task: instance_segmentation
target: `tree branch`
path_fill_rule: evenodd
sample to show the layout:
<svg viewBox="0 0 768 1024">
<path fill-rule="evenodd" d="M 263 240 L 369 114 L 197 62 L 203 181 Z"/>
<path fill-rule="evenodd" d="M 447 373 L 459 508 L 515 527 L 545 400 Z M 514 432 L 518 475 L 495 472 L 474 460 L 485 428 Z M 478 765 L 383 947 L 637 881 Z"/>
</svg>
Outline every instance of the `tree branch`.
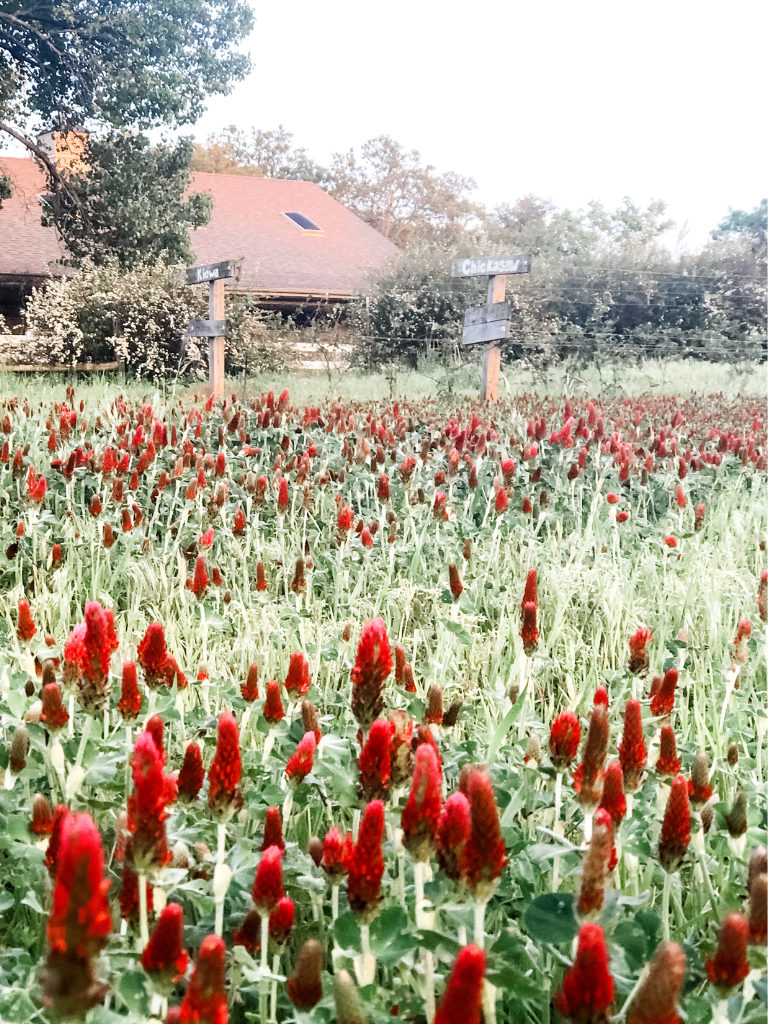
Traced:
<svg viewBox="0 0 768 1024">
<path fill-rule="evenodd" d="M 0 12 L 0 19 L 4 20 L 13 24 L 19 26 L 19 31 L 27 31 L 33 33 L 55 53 L 60 58 L 64 58 L 64 53 L 55 46 L 50 36 L 36 28 L 28 22 L 21 20 L 18 16 L 8 13 Z"/>
<path fill-rule="evenodd" d="M 70 199 L 77 207 L 83 219 L 84 225 L 90 234 L 91 228 L 90 219 L 85 210 L 80 195 L 59 172 L 54 162 L 43 149 L 22 133 L 5 122 L 0 122 L 0 129 L 13 137 L 37 157 L 46 168 L 55 185 L 68 195 Z"/>
</svg>

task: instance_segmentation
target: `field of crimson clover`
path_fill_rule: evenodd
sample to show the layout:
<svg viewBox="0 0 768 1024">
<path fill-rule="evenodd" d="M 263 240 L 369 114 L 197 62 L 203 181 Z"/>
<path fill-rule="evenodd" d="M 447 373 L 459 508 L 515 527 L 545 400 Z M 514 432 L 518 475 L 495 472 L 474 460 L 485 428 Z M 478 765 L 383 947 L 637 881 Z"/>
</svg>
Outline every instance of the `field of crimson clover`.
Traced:
<svg viewBox="0 0 768 1024">
<path fill-rule="evenodd" d="M 52 407 L 7 398 L 0 408 L 0 769 L 0 1019 L 201 1022 L 541 1022 L 656 1024 L 765 1021 L 766 1012 L 766 486 L 766 434 L 758 404 L 719 396 L 598 401 L 530 396 L 489 409 L 466 402 L 451 411 L 431 401 L 293 409 L 287 392 L 250 399 L 82 400 L 69 388 Z"/>
</svg>

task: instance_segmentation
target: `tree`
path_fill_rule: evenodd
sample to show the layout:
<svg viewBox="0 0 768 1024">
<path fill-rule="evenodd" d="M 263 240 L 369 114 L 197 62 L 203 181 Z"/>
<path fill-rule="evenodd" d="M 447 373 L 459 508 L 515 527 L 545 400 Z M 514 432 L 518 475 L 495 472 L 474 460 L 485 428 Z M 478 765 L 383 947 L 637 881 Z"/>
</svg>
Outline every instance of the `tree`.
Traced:
<svg viewBox="0 0 768 1024">
<path fill-rule="evenodd" d="M 97 266 L 113 258 L 124 268 L 161 257 L 169 261 L 191 262 L 193 258 L 188 229 L 202 227 L 208 222 L 212 206 L 211 194 L 197 193 L 185 195 L 188 185 L 192 142 L 188 138 L 151 147 L 146 136 L 114 132 L 102 140 L 90 140 L 86 152 L 87 170 L 70 178 L 68 190 L 60 190 L 47 197 L 42 222 L 56 227 L 75 263 L 87 257 Z"/>
<path fill-rule="evenodd" d="M 484 301 L 485 282 L 478 278 L 451 278 L 450 273 L 451 251 L 436 243 L 416 238 L 405 251 L 372 282 L 368 294 L 352 304 L 350 319 L 355 332 L 364 339 L 358 354 L 359 360 L 368 365 L 377 365 L 384 361 L 394 359 L 415 366 L 419 357 L 425 354 L 427 345 L 452 345 L 459 341 L 465 307 Z"/>
<path fill-rule="evenodd" d="M 52 0 L 35 0 L 30 4 L 7 0 L 0 8 L 0 100 L 3 115 L 22 125 L 33 117 L 62 129 L 94 121 L 114 126 L 144 129 L 160 124 L 183 124 L 198 120 L 208 94 L 229 92 L 232 82 L 245 76 L 250 60 L 235 49 L 252 27 L 253 15 L 245 0 L 135 0 L 130 5 L 112 0 L 83 0 L 73 6 Z"/>
<path fill-rule="evenodd" d="M 605 357 L 640 358 L 654 351 L 719 359 L 753 357 L 765 344 L 765 250 L 754 249 L 762 226 L 759 217 L 736 211 L 710 244 L 697 253 L 673 256 L 662 239 L 671 225 L 662 202 L 654 201 L 644 209 L 626 199 L 612 212 L 596 202 L 581 211 L 560 210 L 532 195 L 513 203 L 498 207 L 484 219 L 485 236 L 479 240 L 469 237 L 445 247 L 415 241 L 370 287 L 367 301 L 356 303 L 354 316 L 363 354 L 380 360 L 396 356 L 412 362 L 437 339 L 449 343 L 460 337 L 465 308 L 484 301 L 484 281 L 455 279 L 450 276 L 451 258 L 491 250 L 534 253 L 533 273 L 513 278 L 506 294 L 511 304 L 512 335 L 504 347 L 519 357 L 538 362 L 567 357 L 583 361 Z"/>
<path fill-rule="evenodd" d="M 44 151 L 28 135 L 43 126 L 65 131 L 77 126 L 106 130 L 107 136 L 92 149 L 90 183 L 108 181 L 109 169 L 100 174 L 96 162 L 103 157 L 114 171 L 115 157 L 106 155 L 111 143 L 125 156 L 114 130 L 135 132 L 160 125 L 176 126 L 195 121 L 202 112 L 207 94 L 225 94 L 249 69 L 249 59 L 236 48 L 252 27 L 253 16 L 246 0 L 134 0 L 130 5 L 114 0 L 81 0 L 76 4 L 62 4 L 55 0 L 35 0 L 27 5 L 19 0 L 5 0 L 0 6 L 0 130 L 20 141 L 47 169 L 54 206 L 66 222 L 63 209 L 75 210 L 82 234 L 100 234 L 105 241 L 108 203 L 96 202 L 92 190 L 84 198 Z M 134 133 L 126 173 L 135 173 L 141 149 L 148 154 L 147 175 L 156 159 Z M 97 218 L 90 227 L 86 223 L 92 211 Z M 1 189 L 8 191 L 7 178 Z"/>
<path fill-rule="evenodd" d="M 401 248 L 417 237 L 445 244 L 468 235 L 481 210 L 468 198 L 476 186 L 472 179 L 450 172 L 438 175 L 432 165 L 423 165 L 417 150 L 407 151 L 389 136 L 381 136 L 362 145 L 360 160 L 351 148 L 346 154 L 335 154 L 330 171 L 330 193 Z"/>
<path fill-rule="evenodd" d="M 711 234 L 715 240 L 736 237 L 745 237 L 751 239 L 757 250 L 766 248 L 766 241 L 768 229 L 768 199 L 762 199 L 759 205 L 751 211 L 729 209 L 729 213 Z"/>
<path fill-rule="evenodd" d="M 252 127 L 247 131 L 230 124 L 218 134 L 209 135 L 205 145 L 196 143 L 191 166 L 191 170 L 310 181 L 321 183 L 327 182 L 328 172 L 309 157 L 305 149 L 292 147 L 293 135 L 280 124 L 276 130 L 262 130 Z"/>
</svg>

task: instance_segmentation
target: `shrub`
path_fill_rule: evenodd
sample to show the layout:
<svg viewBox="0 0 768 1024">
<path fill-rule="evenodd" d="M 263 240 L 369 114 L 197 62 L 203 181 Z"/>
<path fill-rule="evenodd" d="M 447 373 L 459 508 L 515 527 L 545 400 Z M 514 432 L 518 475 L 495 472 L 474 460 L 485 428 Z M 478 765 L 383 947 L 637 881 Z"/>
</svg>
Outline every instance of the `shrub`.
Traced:
<svg viewBox="0 0 768 1024">
<path fill-rule="evenodd" d="M 78 273 L 50 280 L 44 288 L 34 290 L 25 311 L 30 333 L 26 338 L 10 338 L 0 349 L 1 361 L 75 364 L 79 362 L 124 360 L 127 368 L 135 377 L 155 379 L 181 372 L 203 376 L 207 371 L 207 347 L 204 341 L 185 335 L 190 319 L 208 317 L 207 287 L 186 285 L 184 264 L 167 264 L 158 258 L 124 271 L 114 259 L 98 267 L 87 259 Z M 227 312 L 230 328 L 226 349 L 228 371 L 279 372 L 288 369 L 295 360 L 293 342 L 297 331 L 278 314 L 260 309 L 250 297 L 229 297 Z"/>
<path fill-rule="evenodd" d="M 43 360 L 71 365 L 83 361 L 123 360 L 134 376 L 156 378 L 179 367 L 185 333 L 190 319 L 208 315 L 205 288 L 186 286 L 183 264 L 166 264 L 160 259 L 141 264 L 130 270 L 121 270 L 115 259 L 97 267 L 87 259 L 77 274 L 51 280 L 44 288 L 35 289 L 27 305 L 26 314 L 37 357 Z"/>
</svg>

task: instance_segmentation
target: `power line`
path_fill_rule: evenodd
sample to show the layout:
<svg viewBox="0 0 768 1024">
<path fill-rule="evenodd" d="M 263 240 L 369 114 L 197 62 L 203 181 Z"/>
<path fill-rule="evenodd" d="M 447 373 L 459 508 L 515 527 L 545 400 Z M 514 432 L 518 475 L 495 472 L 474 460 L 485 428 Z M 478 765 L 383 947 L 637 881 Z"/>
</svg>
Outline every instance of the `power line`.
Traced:
<svg viewBox="0 0 768 1024">
<path fill-rule="evenodd" d="M 768 338 L 755 341 L 742 341 L 721 339 L 716 344 L 703 335 L 687 336 L 679 341 L 671 340 L 645 341 L 624 340 L 623 336 L 610 332 L 603 332 L 587 335 L 578 340 L 562 339 L 544 332 L 526 331 L 502 340 L 523 343 L 528 339 L 545 339 L 541 343 L 548 343 L 555 347 L 576 347 L 585 345 L 591 342 L 607 339 L 624 350 L 635 349 L 659 350 L 667 348 L 679 351 L 681 345 L 687 346 L 686 351 L 704 354 L 708 351 L 729 351 L 752 348 L 768 353 Z M 431 341 L 436 343 L 449 342 L 460 344 L 460 338 L 433 338 L 409 336 L 393 336 L 358 336 L 357 341 L 365 341 L 425 343 Z M 690 344 L 697 341 L 706 345 L 707 349 L 698 349 L 690 348 Z M 463 346 L 464 350 L 477 346 Z M 732 347 L 727 349 L 726 344 Z"/>
</svg>

